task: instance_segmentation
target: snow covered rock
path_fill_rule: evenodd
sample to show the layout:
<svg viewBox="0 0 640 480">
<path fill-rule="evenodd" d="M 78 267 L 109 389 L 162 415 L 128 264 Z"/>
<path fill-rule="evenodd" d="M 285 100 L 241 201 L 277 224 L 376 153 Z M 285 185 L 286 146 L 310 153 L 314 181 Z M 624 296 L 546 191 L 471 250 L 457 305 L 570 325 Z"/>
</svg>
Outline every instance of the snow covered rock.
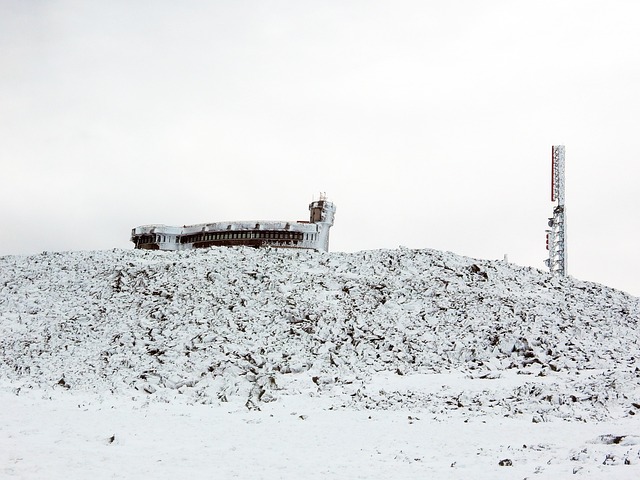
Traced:
<svg viewBox="0 0 640 480">
<path fill-rule="evenodd" d="M 636 414 L 640 400 L 640 299 L 597 284 L 550 276 L 544 272 L 498 261 L 483 261 L 438 251 L 405 249 L 323 254 L 317 252 L 240 248 L 223 248 L 180 252 L 122 251 L 52 253 L 23 257 L 0 257 L 0 372 L 4 388 L 64 388 L 144 395 L 156 400 L 195 403 L 237 401 L 258 407 L 283 395 L 310 394 L 331 398 L 334 406 L 393 409 L 411 407 L 436 412 L 463 410 L 471 415 L 491 411 L 537 418 L 585 419 Z M 434 391 L 411 380 L 450 372 L 458 372 L 465 380 L 446 390 Z M 374 390 L 372 378 L 387 373 L 412 385 Z"/>
</svg>

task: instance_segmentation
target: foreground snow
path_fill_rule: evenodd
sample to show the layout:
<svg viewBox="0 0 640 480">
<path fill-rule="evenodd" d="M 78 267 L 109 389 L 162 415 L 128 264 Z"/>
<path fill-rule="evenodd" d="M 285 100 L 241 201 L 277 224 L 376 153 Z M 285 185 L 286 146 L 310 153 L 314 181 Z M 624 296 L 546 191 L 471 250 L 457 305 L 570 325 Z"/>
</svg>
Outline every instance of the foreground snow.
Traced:
<svg viewBox="0 0 640 480">
<path fill-rule="evenodd" d="M 372 251 L 349 254 L 246 249 L 242 248 L 171 253 L 136 251 L 46 253 L 32 257 L 0 257 L 0 475 L 22 478 L 176 478 L 421 478 L 561 478 L 575 474 L 585 478 L 640 478 L 640 357 L 639 300 L 614 289 L 500 262 L 482 261 L 431 250 Z"/>
<path fill-rule="evenodd" d="M 469 418 L 462 415 L 425 415 L 408 411 L 364 411 L 323 409 L 314 398 L 296 397 L 273 403 L 259 411 L 248 411 L 240 406 L 191 405 L 133 401 L 129 398 L 83 394 L 27 394 L 26 396 L 0 393 L 0 478 L 83 479 L 87 478 L 166 479 L 174 478 L 341 479 L 467 478 L 482 479 L 511 478 L 547 478 L 640 479 L 640 422 L 638 416 L 603 422 L 571 422 L 558 420 L 545 423 L 533 423 L 527 418 L 509 418 L 493 415 Z"/>
</svg>

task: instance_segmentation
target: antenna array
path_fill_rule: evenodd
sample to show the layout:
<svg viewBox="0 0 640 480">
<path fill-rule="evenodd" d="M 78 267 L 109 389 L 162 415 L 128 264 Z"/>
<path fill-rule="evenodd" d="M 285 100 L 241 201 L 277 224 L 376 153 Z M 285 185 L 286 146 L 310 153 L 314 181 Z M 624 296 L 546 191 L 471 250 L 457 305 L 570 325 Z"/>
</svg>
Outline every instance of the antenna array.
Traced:
<svg viewBox="0 0 640 480">
<path fill-rule="evenodd" d="M 557 203 L 553 211 L 553 217 L 548 219 L 549 230 L 546 230 L 547 238 L 547 249 L 549 252 L 549 256 L 545 263 L 550 270 L 552 274 L 560 276 L 567 276 L 567 246 L 566 223 L 565 190 L 565 149 L 564 145 L 552 146 L 551 198 L 551 201 Z"/>
</svg>

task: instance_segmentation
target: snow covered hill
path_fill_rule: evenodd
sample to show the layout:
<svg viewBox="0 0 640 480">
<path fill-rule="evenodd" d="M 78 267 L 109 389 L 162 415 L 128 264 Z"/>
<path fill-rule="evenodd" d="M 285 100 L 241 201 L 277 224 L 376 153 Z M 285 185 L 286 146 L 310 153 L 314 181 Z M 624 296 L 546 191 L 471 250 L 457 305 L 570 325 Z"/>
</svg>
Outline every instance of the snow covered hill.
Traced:
<svg viewBox="0 0 640 480">
<path fill-rule="evenodd" d="M 581 419 L 619 418 L 640 413 L 640 299 L 606 287 L 569 278 L 555 278 L 544 272 L 499 261 L 483 261 L 432 250 L 406 249 L 323 254 L 290 250 L 228 248 L 177 252 L 125 251 L 50 253 L 26 257 L 11 256 L 0 258 L 0 373 L 4 388 L 107 392 L 146 397 L 153 401 L 192 403 L 239 403 L 254 410 L 289 395 L 311 395 L 329 409 L 422 410 L 436 415 L 456 411 L 472 416 L 496 413 L 542 421 L 552 418 Z"/>
<path fill-rule="evenodd" d="M 55 253 L 0 259 L 0 476 L 10 478 L 93 479 L 246 478 L 284 479 L 515 478 L 635 478 L 640 477 L 640 300 L 609 288 L 497 261 L 482 261 L 436 251 L 407 249 L 328 254 L 287 250 L 222 248 L 181 252 L 124 251 Z"/>
</svg>

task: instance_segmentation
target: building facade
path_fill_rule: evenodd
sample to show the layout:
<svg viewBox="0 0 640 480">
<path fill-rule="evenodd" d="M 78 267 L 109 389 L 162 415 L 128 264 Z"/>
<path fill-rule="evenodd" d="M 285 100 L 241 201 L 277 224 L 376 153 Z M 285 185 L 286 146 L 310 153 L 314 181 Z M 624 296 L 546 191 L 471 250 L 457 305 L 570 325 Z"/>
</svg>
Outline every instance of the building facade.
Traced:
<svg viewBox="0 0 640 480">
<path fill-rule="evenodd" d="M 136 249 L 144 249 L 174 251 L 217 246 L 246 246 L 257 247 L 268 246 L 282 248 L 301 248 L 327 252 L 329 248 L 329 231 L 334 222 L 336 206 L 322 195 L 319 200 L 312 202 L 309 206 L 310 216 L 309 221 L 248 221 L 208 223 L 178 227 L 163 225 L 148 225 L 132 228 L 131 239 Z"/>
</svg>

